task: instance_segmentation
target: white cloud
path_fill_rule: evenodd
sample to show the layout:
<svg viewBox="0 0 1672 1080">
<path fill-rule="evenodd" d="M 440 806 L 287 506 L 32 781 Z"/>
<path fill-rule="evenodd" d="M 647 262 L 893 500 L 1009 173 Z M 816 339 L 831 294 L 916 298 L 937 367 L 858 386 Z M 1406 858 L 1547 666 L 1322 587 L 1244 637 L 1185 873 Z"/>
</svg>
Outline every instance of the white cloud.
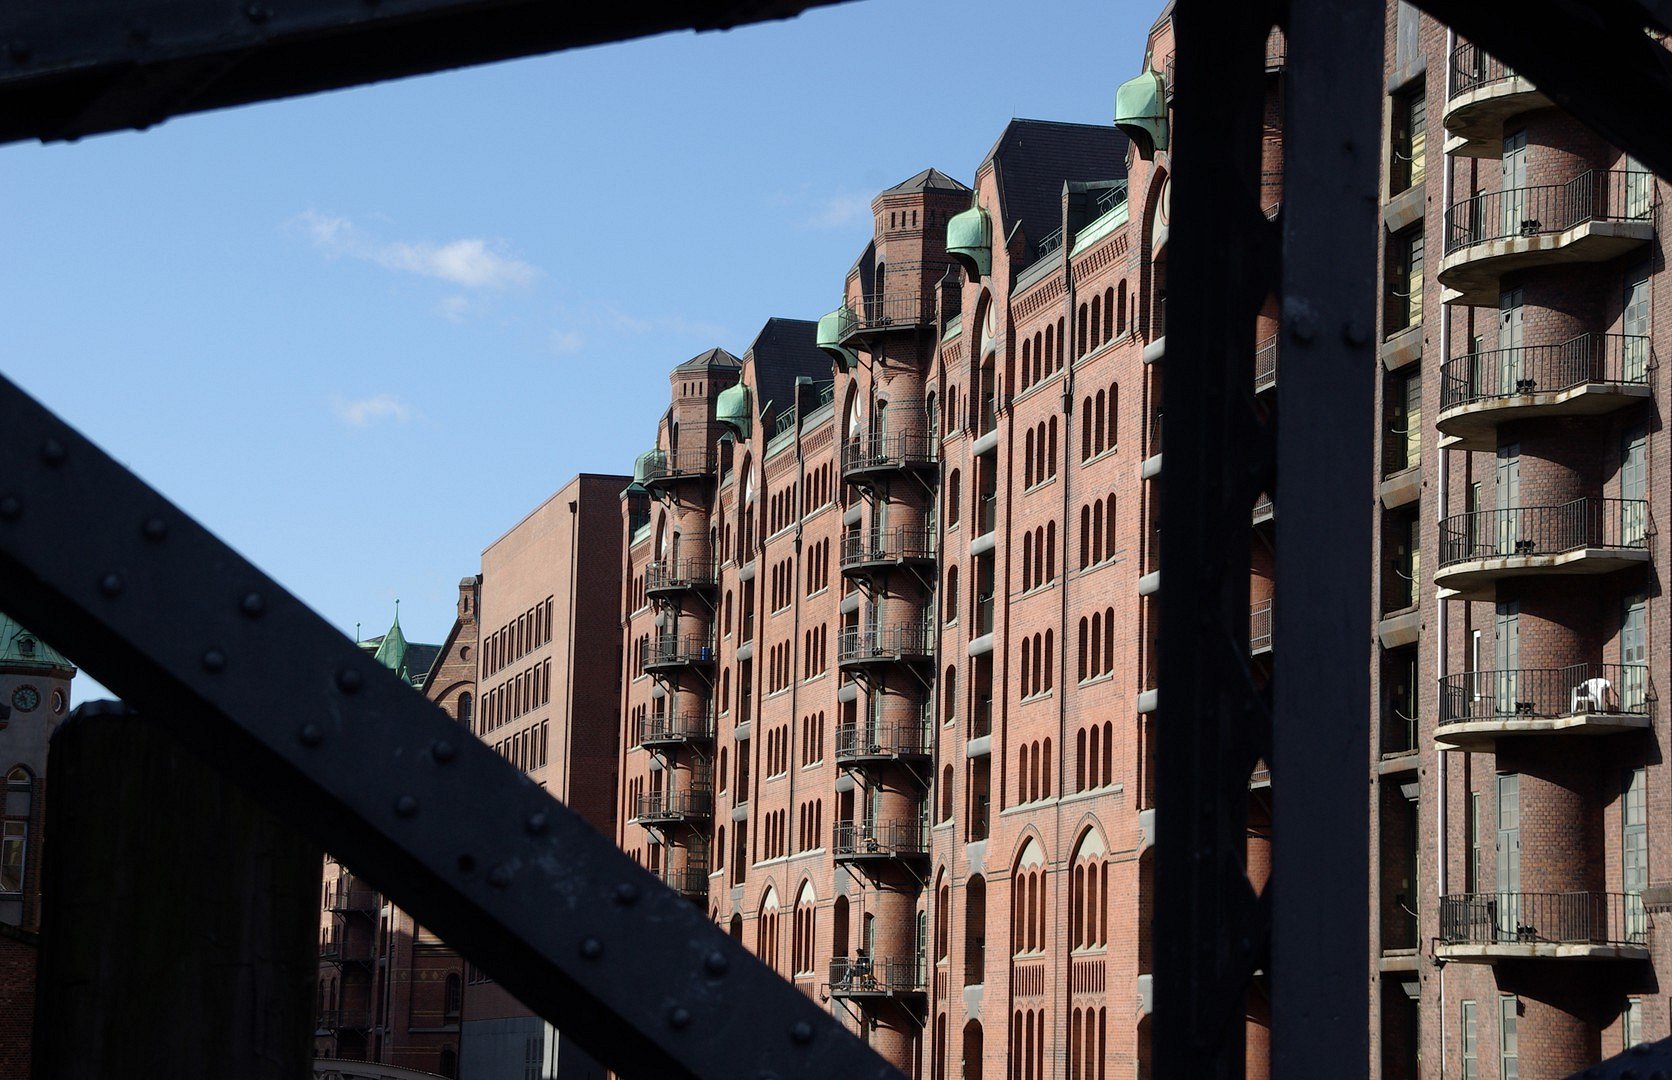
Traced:
<svg viewBox="0 0 1672 1080">
<path fill-rule="evenodd" d="M 802 227 L 808 229 L 832 229 L 841 228 L 871 220 L 870 198 L 862 195 L 845 193 L 838 193 L 815 200 L 812 211 L 801 222 Z"/>
<path fill-rule="evenodd" d="M 366 427 L 374 423 L 389 420 L 404 424 L 417 415 L 416 410 L 409 405 L 390 394 L 379 394 L 356 400 L 334 399 L 332 405 L 333 411 L 340 420 L 351 427 Z"/>
<path fill-rule="evenodd" d="M 367 233 L 345 217 L 324 215 L 310 209 L 296 216 L 290 224 L 329 258 L 346 257 L 367 261 L 384 268 L 442 280 L 462 287 L 474 289 L 501 289 L 530 284 L 539 274 L 537 267 L 509 255 L 504 241 L 467 237 L 440 244 L 423 241 L 385 241 Z"/>
<path fill-rule="evenodd" d="M 456 324 L 461 323 L 470 310 L 470 302 L 467 297 L 455 294 L 443 298 L 437 305 L 437 313 L 449 321 Z"/>
<path fill-rule="evenodd" d="M 584 338 L 580 334 L 570 331 L 553 330 L 550 337 L 550 347 L 555 355 L 563 355 L 579 351 L 585 344 Z"/>
</svg>

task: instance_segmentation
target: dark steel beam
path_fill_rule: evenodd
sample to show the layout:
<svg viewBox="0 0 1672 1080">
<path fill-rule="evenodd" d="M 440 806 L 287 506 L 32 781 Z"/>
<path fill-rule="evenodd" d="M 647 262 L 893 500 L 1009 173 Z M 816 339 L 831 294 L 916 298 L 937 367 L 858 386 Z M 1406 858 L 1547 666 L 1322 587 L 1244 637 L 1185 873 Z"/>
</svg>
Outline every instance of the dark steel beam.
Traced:
<svg viewBox="0 0 1672 1080">
<path fill-rule="evenodd" d="M 1370 968 L 1369 727 L 1372 624 L 1375 382 L 1380 366 L 1375 351 L 1385 13 L 1383 0 L 1289 0 L 1289 68 L 1284 89 L 1284 197 L 1281 221 L 1283 369 L 1278 385 L 1276 568 L 1273 662 L 1272 1076 L 1367 1076 Z"/>
<path fill-rule="evenodd" d="M 1262 303 L 1276 290 L 1275 234 L 1260 205 L 1260 154 L 1266 90 L 1266 41 L 1275 13 L 1271 5 L 1180 0 L 1173 15 L 1177 61 L 1176 138 L 1170 174 L 1173 187 L 1168 292 L 1161 559 L 1166 581 L 1160 597 L 1160 673 L 1157 736 L 1154 1072 L 1157 1077 L 1239 1080 L 1244 1076 L 1246 1006 L 1250 985 L 1266 951 L 1265 917 L 1246 874 L 1249 780 L 1257 759 L 1269 756 L 1269 723 L 1248 657 L 1251 507 L 1270 479 L 1272 433 L 1258 418 L 1253 391 L 1255 320 Z"/>
<path fill-rule="evenodd" d="M 10 0 L 0 7 L 0 143 L 23 139 L 58 140 L 129 128 L 145 128 L 177 115 L 677 30 L 712 30 L 789 16 L 839 0 L 660 0 L 624 5 L 534 0 Z"/>
<path fill-rule="evenodd" d="M 627 1075 L 661 1078 L 898 1078 L 896 1073 L 812 1001 L 734 943 L 694 905 L 681 898 L 291 595 L 10 382 L 0 379 L 0 607 L 23 621 L 134 706 L 169 721 L 186 745 L 220 767 L 283 820 L 331 851 L 605 1064 Z"/>
<path fill-rule="evenodd" d="M 1597 133 L 1627 151 L 1663 177 L 1672 177 L 1672 126 L 1665 121 L 1672 109 L 1672 57 L 1660 40 L 1645 31 L 1652 26 L 1663 35 L 1672 19 L 1672 4 L 1662 0 L 1415 0 L 1416 4 L 1532 81 L 1541 91 Z"/>
</svg>

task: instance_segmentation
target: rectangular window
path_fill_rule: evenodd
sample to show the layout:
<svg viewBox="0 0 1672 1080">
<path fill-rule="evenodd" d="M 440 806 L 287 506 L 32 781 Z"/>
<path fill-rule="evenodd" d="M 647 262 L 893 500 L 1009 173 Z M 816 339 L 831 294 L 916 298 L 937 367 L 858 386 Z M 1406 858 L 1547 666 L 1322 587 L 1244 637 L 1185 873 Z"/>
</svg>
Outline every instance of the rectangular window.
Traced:
<svg viewBox="0 0 1672 1080">
<path fill-rule="evenodd" d="M 1483 864 L 1483 843 L 1482 798 L 1480 792 L 1470 792 L 1467 825 L 1469 836 L 1469 844 L 1468 863 L 1466 869 L 1466 891 L 1471 894 L 1482 891 L 1481 869 Z"/>
<path fill-rule="evenodd" d="M 1622 1040 L 1624 1049 L 1629 1049 L 1643 1041 L 1642 1030 L 1642 1002 L 1640 998 L 1628 998 L 1622 1014 Z"/>
<path fill-rule="evenodd" d="M 1422 323 L 1422 313 L 1425 240 L 1422 221 L 1387 238 L 1384 262 L 1384 334 L 1390 336 Z"/>
<path fill-rule="evenodd" d="M 7 820 L 4 824 L 3 834 L 0 838 L 0 893 L 16 893 L 23 891 L 27 834 L 27 822 Z"/>
<path fill-rule="evenodd" d="M 1391 110 L 1392 158 L 1390 165 L 1390 194 L 1398 194 L 1424 181 L 1425 169 L 1426 113 L 1425 84 L 1420 83 L 1394 97 Z"/>
<path fill-rule="evenodd" d="M 1646 771 L 1643 767 L 1627 770 L 1624 780 L 1621 802 L 1622 812 L 1622 890 L 1625 894 L 1625 912 L 1627 940 L 1640 941 L 1646 939 L 1647 923 L 1640 896 L 1648 881 L 1649 861 L 1646 825 Z"/>
<path fill-rule="evenodd" d="M 1461 1021 L 1462 1055 L 1462 1080 L 1479 1080 L 1476 1001 L 1466 1000 L 1461 1003 L 1462 1012 Z"/>
<path fill-rule="evenodd" d="M 1504 996 L 1499 999 L 1500 1033 L 1500 1080 L 1518 1080 L 1517 1026 L 1519 1007 L 1518 999 L 1512 996 Z"/>
</svg>

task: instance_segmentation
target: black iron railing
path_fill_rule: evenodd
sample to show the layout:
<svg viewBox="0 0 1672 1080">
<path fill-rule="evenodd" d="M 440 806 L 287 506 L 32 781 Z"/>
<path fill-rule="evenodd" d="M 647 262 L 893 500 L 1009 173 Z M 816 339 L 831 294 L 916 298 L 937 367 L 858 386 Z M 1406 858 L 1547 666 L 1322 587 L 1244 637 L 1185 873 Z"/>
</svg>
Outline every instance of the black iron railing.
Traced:
<svg viewBox="0 0 1672 1080">
<path fill-rule="evenodd" d="M 1479 46 L 1468 42 L 1459 42 L 1453 49 L 1451 63 L 1453 76 L 1451 96 L 1455 97 L 1485 85 L 1513 78 L 1516 74 L 1513 68 L 1482 50 Z"/>
<path fill-rule="evenodd" d="M 1524 719 L 1548 719 L 1589 714 L 1650 716 L 1651 698 L 1648 665 L 1581 662 L 1563 667 L 1468 671 L 1441 678 L 1438 727 L 1462 723 Z"/>
<path fill-rule="evenodd" d="M 358 890 L 354 888 L 356 882 L 354 878 L 345 876 L 339 879 L 331 893 L 329 910 L 338 913 L 366 913 L 373 909 L 373 892 L 368 888 Z"/>
<path fill-rule="evenodd" d="M 706 635 L 690 634 L 686 635 L 665 635 L 651 640 L 646 662 L 648 667 L 706 663 L 713 662 L 713 639 Z"/>
<path fill-rule="evenodd" d="M 1522 187 L 1476 194 L 1454 204 L 1446 211 L 1446 253 L 1450 254 L 1485 242 L 1558 233 L 1590 221 L 1647 221 L 1651 216 L 1654 189 L 1653 174 L 1632 170 L 1592 170 L 1561 184 Z"/>
<path fill-rule="evenodd" d="M 319 1023 L 322 1028 L 335 1031 L 346 1030 L 364 1030 L 370 1027 L 370 1011 L 363 1009 L 326 1009 L 319 1012 Z"/>
<path fill-rule="evenodd" d="M 887 291 L 863 295 L 853 311 L 855 317 L 849 332 L 859 334 L 897 328 L 909 328 L 923 325 L 932 320 L 933 313 L 930 294 L 925 291 L 914 290 L 910 291 Z"/>
<path fill-rule="evenodd" d="M 842 537 L 841 564 L 843 568 L 866 564 L 931 559 L 935 556 L 935 531 L 925 527 L 898 526 L 890 529 L 851 529 Z"/>
<path fill-rule="evenodd" d="M 836 729 L 835 752 L 838 760 L 866 757 L 905 756 L 921 756 L 927 754 L 929 745 L 927 725 L 920 721 L 905 722 L 863 723 L 840 724 Z"/>
<path fill-rule="evenodd" d="M 1538 506 L 1474 511 L 1449 517 L 1441 522 L 1439 564 L 1443 568 L 1470 561 L 1499 558 L 1551 556 L 1592 547 L 1624 549 L 1645 549 L 1649 530 L 1647 501 L 1588 497 L 1553 506 Z"/>
<path fill-rule="evenodd" d="M 1440 942 L 1447 945 L 1503 945 L 1562 944 L 1621 946 L 1646 945 L 1648 925 L 1640 894 L 1596 892 L 1499 892 L 1449 895 L 1440 900 Z"/>
<path fill-rule="evenodd" d="M 673 870 L 665 870 L 661 875 L 662 882 L 672 889 L 685 897 L 701 897 L 707 895 L 709 883 L 709 870 L 701 865 Z"/>
<path fill-rule="evenodd" d="M 1539 393 L 1555 393 L 1592 383 L 1647 384 L 1653 363 L 1651 341 L 1647 336 L 1587 333 L 1556 344 L 1520 346 L 1471 353 L 1449 360 L 1442 366 L 1441 409 L 1447 409 L 1483 400 Z"/>
<path fill-rule="evenodd" d="M 1262 340 L 1256 345 L 1255 356 L 1255 391 L 1260 392 L 1275 386 L 1277 379 L 1278 355 L 1278 339 L 1275 334 Z"/>
<path fill-rule="evenodd" d="M 679 821 L 712 817 L 713 801 L 713 791 L 705 785 L 686 789 L 654 791 L 641 794 L 635 798 L 634 817 L 641 822 L 662 821 Z"/>
<path fill-rule="evenodd" d="M 1273 601 L 1269 599 L 1250 606 L 1250 648 L 1253 653 L 1269 650 L 1272 646 L 1273 624 Z"/>
<path fill-rule="evenodd" d="M 845 471 L 891 468 L 911 468 L 932 466 L 936 460 L 935 440 L 931 435 L 918 432 L 903 432 L 865 435 L 849 439 L 844 450 L 843 465 Z"/>
<path fill-rule="evenodd" d="M 843 630 L 839 637 L 838 650 L 838 662 L 891 659 L 930 656 L 932 651 L 931 632 L 926 628 L 916 624 L 882 628 L 860 628 Z"/>
<path fill-rule="evenodd" d="M 646 482 L 679 477 L 710 475 L 715 471 L 715 457 L 712 449 L 704 447 L 673 450 L 654 450 L 646 457 L 643 468 L 643 478 Z"/>
<path fill-rule="evenodd" d="M 636 745 L 657 743 L 679 742 L 713 738 L 714 728 L 712 718 L 703 712 L 686 712 L 674 714 L 653 714 L 640 718 L 636 726 Z"/>
<path fill-rule="evenodd" d="M 873 822 L 859 821 L 837 822 L 833 829 L 833 855 L 837 857 L 869 856 L 884 857 L 924 856 L 928 851 L 928 826 L 917 820 L 887 820 Z"/>
<path fill-rule="evenodd" d="M 685 557 L 658 561 L 649 564 L 646 571 L 646 589 L 651 592 L 678 589 L 713 586 L 717 581 L 715 560 L 708 557 Z"/>
<path fill-rule="evenodd" d="M 887 995 L 925 992 L 924 962 L 915 958 L 881 958 L 859 957 L 835 957 L 830 960 L 829 984 L 832 995 Z"/>
</svg>

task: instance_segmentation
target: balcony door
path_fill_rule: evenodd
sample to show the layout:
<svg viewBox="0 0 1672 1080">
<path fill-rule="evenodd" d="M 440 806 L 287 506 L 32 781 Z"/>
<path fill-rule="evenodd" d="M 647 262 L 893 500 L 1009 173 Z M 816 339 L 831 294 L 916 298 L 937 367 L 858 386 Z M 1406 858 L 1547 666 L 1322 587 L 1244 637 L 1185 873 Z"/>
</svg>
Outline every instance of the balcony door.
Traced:
<svg viewBox="0 0 1672 1080">
<path fill-rule="evenodd" d="M 1500 940 L 1513 940 L 1517 932 L 1521 852 L 1519 790 L 1519 774 L 1497 775 L 1497 836 L 1496 840 L 1497 886 L 1497 927 Z"/>
<path fill-rule="evenodd" d="M 1514 716 L 1518 713 L 1519 693 L 1519 601 L 1500 601 L 1496 604 L 1494 645 L 1495 653 L 1495 713 L 1502 717 Z"/>
<path fill-rule="evenodd" d="M 1497 451 L 1496 477 L 1497 515 L 1497 555 L 1503 557 L 1515 554 L 1520 540 L 1519 503 L 1520 466 L 1519 442 L 1500 445 Z"/>
<path fill-rule="evenodd" d="M 1626 895 L 1625 911 L 1627 940 L 1644 941 L 1647 928 L 1646 915 L 1642 907 L 1641 894 L 1649 881 L 1649 869 L 1646 824 L 1646 769 L 1635 768 L 1627 771 L 1622 792 L 1622 890 Z"/>
<path fill-rule="evenodd" d="M 1624 291 L 1622 319 L 1623 349 L 1623 369 L 1621 377 L 1628 382 L 1642 382 L 1646 378 L 1649 356 L 1649 292 L 1650 263 L 1644 262 L 1634 266 L 1628 273 Z"/>
<path fill-rule="evenodd" d="M 1640 593 L 1626 597 L 1623 605 L 1621 631 L 1621 671 L 1618 690 L 1620 706 L 1623 712 L 1643 712 L 1646 706 L 1648 677 L 1647 658 L 1646 597 Z"/>
<path fill-rule="evenodd" d="M 1625 546 L 1640 546 L 1645 542 L 1647 525 L 1647 472 L 1646 453 L 1647 425 L 1638 424 L 1628 428 L 1622 433 L 1620 473 L 1620 543 Z"/>
<path fill-rule="evenodd" d="M 1524 227 L 1535 231 L 1539 224 L 1528 220 L 1527 191 L 1527 133 L 1523 130 L 1505 135 L 1501 163 L 1502 229 L 1499 236 L 1512 237 L 1521 235 Z"/>
<path fill-rule="evenodd" d="M 1523 358 L 1524 290 L 1519 287 L 1501 292 L 1498 322 L 1498 356 L 1499 382 L 1497 393 L 1505 395 L 1520 392 L 1525 378 Z"/>
</svg>

